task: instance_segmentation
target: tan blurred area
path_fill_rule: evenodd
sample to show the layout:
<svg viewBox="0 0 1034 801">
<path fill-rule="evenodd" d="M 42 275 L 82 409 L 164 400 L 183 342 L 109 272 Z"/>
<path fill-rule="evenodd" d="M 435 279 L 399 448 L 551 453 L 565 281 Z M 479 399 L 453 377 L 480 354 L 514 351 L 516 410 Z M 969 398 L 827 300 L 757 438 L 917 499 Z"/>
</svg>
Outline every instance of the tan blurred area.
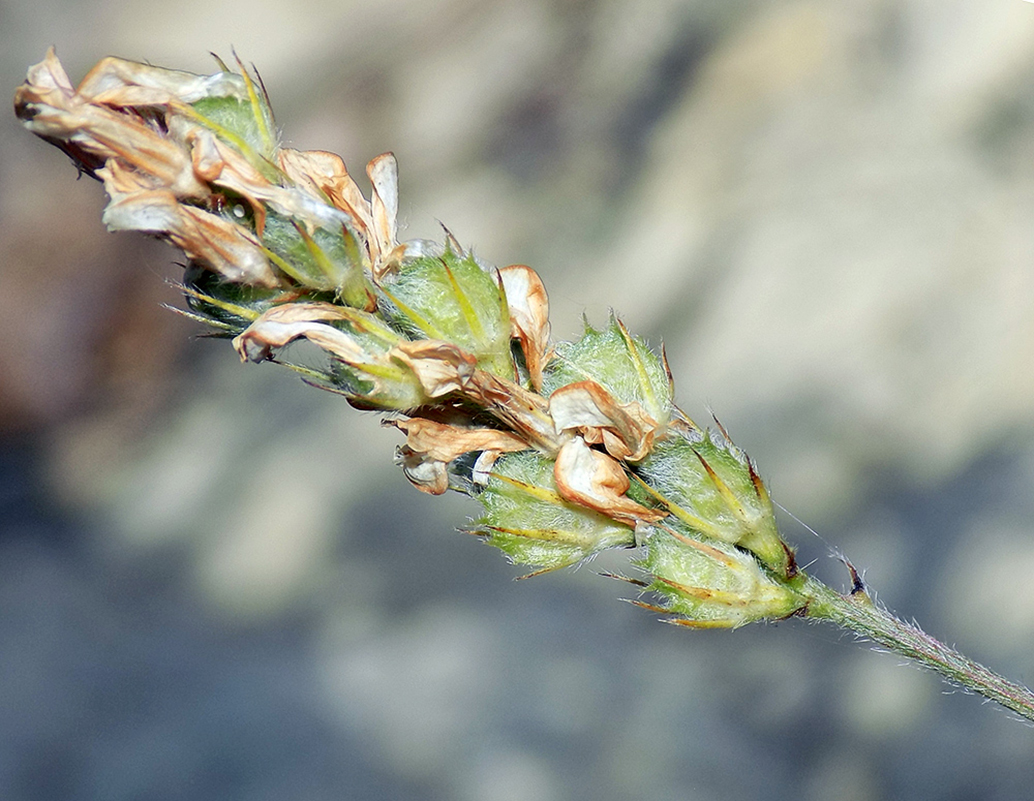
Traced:
<svg viewBox="0 0 1034 801">
<path fill-rule="evenodd" d="M 626 798 L 954 798 L 983 781 L 987 798 L 1021 798 L 1034 777 L 1025 729 L 970 698 L 943 698 L 939 682 L 815 629 L 789 624 L 720 635 L 677 633 L 612 600 L 621 591 L 584 568 L 513 585 L 504 560 L 451 530 L 478 510 L 461 499 L 419 497 L 390 463 L 395 432 L 268 365 L 242 367 L 225 341 L 196 339 L 197 326 L 159 307 L 178 304 L 176 251 L 136 236 L 103 231 L 103 190 L 7 114 L 0 122 L 0 432 L 7 447 L 0 636 L 0 701 L 0 780 L 21 798 Z M 531 264 L 550 290 L 554 336 L 569 338 L 613 307 L 632 330 L 667 348 L 680 405 L 699 420 L 713 412 L 760 465 L 777 501 L 849 553 L 888 604 L 1020 681 L 1034 682 L 1034 3 L 1019 0 L 707 2 L 700 0 L 437 0 L 131 3 L 46 1 L 0 5 L 0 69 L 10 93 L 53 43 L 74 82 L 106 54 L 205 73 L 233 50 L 262 73 L 286 144 L 340 153 L 352 168 L 389 149 L 400 159 L 402 237 L 441 239 L 440 221 L 489 264 Z M 830 581 L 842 580 L 823 543 L 786 517 L 786 534 Z M 49 752 L 64 754 L 57 793 L 40 791 Z"/>
</svg>

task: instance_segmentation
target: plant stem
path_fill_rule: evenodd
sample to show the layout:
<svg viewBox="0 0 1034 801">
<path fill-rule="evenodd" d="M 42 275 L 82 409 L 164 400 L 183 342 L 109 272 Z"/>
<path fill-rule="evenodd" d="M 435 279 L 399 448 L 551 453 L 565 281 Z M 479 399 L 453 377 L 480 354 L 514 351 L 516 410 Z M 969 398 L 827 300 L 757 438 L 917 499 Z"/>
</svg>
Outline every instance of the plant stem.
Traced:
<svg viewBox="0 0 1034 801">
<path fill-rule="evenodd" d="M 938 641 L 914 625 L 904 622 L 876 603 L 862 590 L 844 596 L 809 576 L 804 582 L 802 593 L 808 600 L 805 618 L 828 621 L 852 631 L 857 635 L 935 671 L 954 683 L 996 702 L 1029 720 L 1034 721 L 1034 693 L 1026 687 L 1012 682 Z"/>
</svg>

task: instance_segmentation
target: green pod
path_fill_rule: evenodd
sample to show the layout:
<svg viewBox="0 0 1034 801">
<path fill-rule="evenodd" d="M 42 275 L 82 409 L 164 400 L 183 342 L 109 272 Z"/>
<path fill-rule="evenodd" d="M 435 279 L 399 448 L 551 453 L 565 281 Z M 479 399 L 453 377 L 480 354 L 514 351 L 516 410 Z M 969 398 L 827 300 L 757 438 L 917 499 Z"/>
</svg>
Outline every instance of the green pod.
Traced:
<svg viewBox="0 0 1034 801">
<path fill-rule="evenodd" d="M 395 325 L 415 338 L 445 341 L 456 345 L 474 356 L 479 368 L 511 381 L 517 378 L 510 346 L 510 319 L 505 294 L 495 271 L 487 271 L 469 254 L 461 254 L 447 247 L 441 255 L 423 255 L 406 260 L 394 280 L 381 286 L 384 313 Z"/>
<path fill-rule="evenodd" d="M 644 589 L 660 597 L 661 605 L 639 604 L 647 608 L 677 615 L 671 622 L 698 628 L 734 628 L 757 620 L 786 618 L 804 607 L 804 599 L 784 584 L 777 581 L 759 565 L 753 556 L 734 547 L 715 541 L 703 542 L 679 521 L 671 521 L 671 525 L 641 525 L 637 532 L 647 554 L 635 564 L 653 577 Z"/>
<path fill-rule="evenodd" d="M 586 324 L 585 331 L 578 341 L 556 343 L 554 357 L 547 365 L 544 377 L 544 394 L 548 395 L 563 386 L 582 381 L 591 380 L 600 384 L 620 403 L 638 402 L 644 410 L 662 426 L 670 419 L 672 412 L 672 384 L 664 361 L 653 352 L 642 339 L 632 336 L 620 321 L 612 315 L 607 326 L 598 330 Z"/>
<path fill-rule="evenodd" d="M 792 552 L 779 535 L 769 494 L 749 458 L 722 435 L 694 430 L 690 433 L 674 435 L 657 442 L 653 450 L 636 468 L 640 483 L 636 494 L 644 494 L 657 500 L 678 520 L 703 537 L 737 546 L 754 553 L 762 563 L 785 579 L 797 574 Z"/>
<path fill-rule="evenodd" d="M 602 550 L 617 547 L 631 547 L 634 543 L 633 530 L 591 510 L 568 503 L 558 495 L 553 476 L 554 462 L 532 450 L 502 455 L 492 468 L 487 485 L 478 497 L 486 512 L 471 529 L 485 536 L 487 542 L 505 552 L 514 563 L 533 566 L 543 572 L 575 564 Z"/>
</svg>

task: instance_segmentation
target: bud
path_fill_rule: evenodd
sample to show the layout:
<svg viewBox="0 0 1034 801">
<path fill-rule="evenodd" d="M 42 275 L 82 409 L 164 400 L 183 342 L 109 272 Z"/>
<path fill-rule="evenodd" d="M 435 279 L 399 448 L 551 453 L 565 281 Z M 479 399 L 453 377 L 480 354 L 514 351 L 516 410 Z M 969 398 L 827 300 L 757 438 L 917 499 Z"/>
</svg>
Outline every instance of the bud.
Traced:
<svg viewBox="0 0 1034 801">
<path fill-rule="evenodd" d="M 779 535 L 769 494 L 749 458 L 723 435 L 689 428 L 660 441 L 637 469 L 642 489 L 681 522 L 703 537 L 741 547 L 755 554 L 763 564 L 782 577 L 789 578 L 797 573 L 792 552 Z"/>
<path fill-rule="evenodd" d="M 612 316 L 606 328 L 597 331 L 587 324 L 583 336 L 575 342 L 557 343 L 554 356 L 545 370 L 544 391 L 547 395 L 566 385 L 591 380 L 602 386 L 619 404 L 637 404 L 660 427 L 667 425 L 672 413 L 672 385 L 666 362 L 653 353 L 643 340 L 632 336 L 621 322 Z"/>
<path fill-rule="evenodd" d="M 383 281 L 379 289 L 387 299 L 385 314 L 402 329 L 419 338 L 442 340 L 456 345 L 475 357 L 479 368 L 510 381 L 517 379 L 510 348 L 510 312 L 498 272 L 485 270 L 470 254 L 462 254 L 448 244 L 440 255 L 421 255 L 404 260 L 395 278 Z"/>
<path fill-rule="evenodd" d="M 631 547 L 634 543 L 633 529 L 601 514 L 562 499 L 555 486 L 553 461 L 533 451 L 501 455 L 488 474 L 487 484 L 478 497 L 486 512 L 475 524 L 472 530 L 485 536 L 487 542 L 505 552 L 514 563 L 539 567 L 537 574 L 577 563 L 604 549 L 616 547 Z"/>
<path fill-rule="evenodd" d="M 802 609 L 806 601 L 782 583 L 775 581 L 751 555 L 726 544 L 698 540 L 679 522 L 671 520 L 671 525 L 639 523 L 636 530 L 637 539 L 646 547 L 646 556 L 635 564 L 654 577 L 651 583 L 632 582 L 661 597 L 662 605 L 633 602 L 648 609 L 679 615 L 668 622 L 698 628 L 734 628 L 756 620 L 785 618 Z"/>
</svg>

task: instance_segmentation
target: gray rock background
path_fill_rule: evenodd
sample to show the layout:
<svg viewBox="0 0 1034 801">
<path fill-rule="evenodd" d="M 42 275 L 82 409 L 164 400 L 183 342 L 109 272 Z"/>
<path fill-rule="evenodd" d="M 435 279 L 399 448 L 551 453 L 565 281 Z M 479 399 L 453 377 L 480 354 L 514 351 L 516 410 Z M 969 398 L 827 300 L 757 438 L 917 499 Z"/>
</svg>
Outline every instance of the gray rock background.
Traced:
<svg viewBox="0 0 1034 801">
<path fill-rule="evenodd" d="M 5 799 L 685 799 L 1018 799 L 1034 782 L 1032 729 L 830 629 L 790 622 L 719 633 L 681 632 L 615 600 L 623 591 L 588 567 L 518 583 L 503 558 L 451 529 L 477 510 L 462 499 L 420 496 L 391 465 L 394 432 L 271 367 L 241 367 L 225 343 L 193 340 L 196 328 L 157 307 L 176 302 L 174 251 L 138 237 L 106 234 L 99 221 L 103 192 L 6 115 L 0 142 L 0 791 Z M 696 419 L 713 410 L 760 465 L 778 501 L 851 557 L 886 604 L 1014 679 L 1034 683 L 1034 3 L 1011 0 L 780 2 L 640 0 L 437 0 L 145 3 L 26 1 L 0 3 L 0 70 L 9 93 L 53 42 L 74 80 L 106 53 L 202 72 L 232 47 L 261 69 L 289 144 L 340 152 L 354 168 L 387 148 L 399 156 L 407 237 L 438 237 L 438 218 L 489 262 L 532 264 L 549 287 L 556 336 L 575 336 L 582 312 L 599 322 L 613 305 L 632 329 L 668 346 L 681 404 Z M 783 529 L 821 578 L 845 581 L 826 544 L 786 516 Z"/>
</svg>

